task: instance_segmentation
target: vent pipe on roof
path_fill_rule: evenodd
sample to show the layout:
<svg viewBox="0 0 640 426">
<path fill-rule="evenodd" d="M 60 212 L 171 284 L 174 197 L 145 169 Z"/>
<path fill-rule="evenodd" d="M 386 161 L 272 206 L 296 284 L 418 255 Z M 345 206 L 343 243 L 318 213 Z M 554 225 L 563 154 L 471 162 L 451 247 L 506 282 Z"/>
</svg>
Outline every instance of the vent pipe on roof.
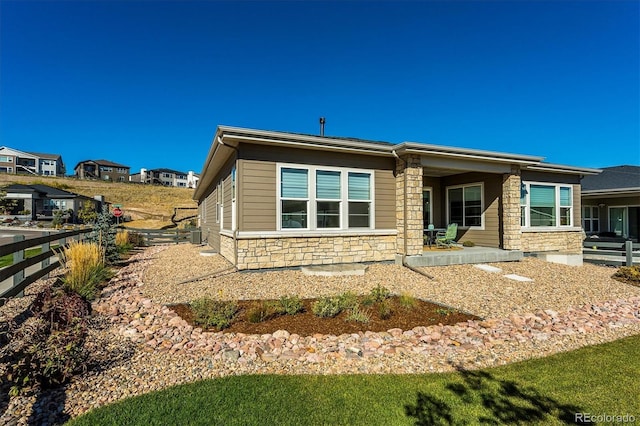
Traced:
<svg viewBox="0 0 640 426">
<path fill-rule="evenodd" d="M 320 117 L 319 121 L 320 125 L 320 136 L 324 136 L 324 131 L 325 121 L 326 123 L 325 117 Z"/>
</svg>

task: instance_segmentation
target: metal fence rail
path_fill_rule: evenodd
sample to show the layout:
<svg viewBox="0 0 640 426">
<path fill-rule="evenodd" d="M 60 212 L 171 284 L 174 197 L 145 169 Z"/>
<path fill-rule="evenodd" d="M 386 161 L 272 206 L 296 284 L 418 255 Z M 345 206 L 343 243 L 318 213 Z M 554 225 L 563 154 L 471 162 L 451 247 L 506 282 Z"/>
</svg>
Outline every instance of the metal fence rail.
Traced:
<svg viewBox="0 0 640 426">
<path fill-rule="evenodd" d="M 26 287 L 49 273 L 60 266 L 57 254 L 51 247 L 52 243 L 57 243 L 61 246 L 65 245 L 70 239 L 79 240 L 84 240 L 93 229 L 83 229 L 74 231 L 55 233 L 39 237 L 28 239 L 23 235 L 14 236 L 14 242 L 0 246 L 0 257 L 13 254 L 13 264 L 4 268 L 0 269 L 0 307 L 4 304 L 8 298 L 21 294 Z M 25 250 L 41 247 L 41 253 L 25 260 Z"/>
<path fill-rule="evenodd" d="M 617 242 L 606 241 L 602 242 L 591 240 L 586 240 L 583 245 L 583 260 L 592 263 L 616 266 L 625 266 L 640 265 L 640 244 L 631 241 Z"/>
</svg>

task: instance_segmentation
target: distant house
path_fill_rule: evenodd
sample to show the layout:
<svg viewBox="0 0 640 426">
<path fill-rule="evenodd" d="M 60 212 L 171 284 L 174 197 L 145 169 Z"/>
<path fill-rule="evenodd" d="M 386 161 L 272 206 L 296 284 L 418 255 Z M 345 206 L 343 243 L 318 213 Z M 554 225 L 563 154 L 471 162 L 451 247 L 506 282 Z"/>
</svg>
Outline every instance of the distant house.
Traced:
<svg viewBox="0 0 640 426">
<path fill-rule="evenodd" d="M 598 235 L 608 237 L 620 237 L 637 241 L 640 237 L 640 166 L 624 165 L 602 168 L 602 174 L 587 176 L 582 180 L 582 216 L 583 228 L 588 235 Z"/>
<path fill-rule="evenodd" d="M 457 224 L 457 241 L 471 241 L 477 246 L 501 250 L 514 255 L 557 251 L 582 256 L 581 177 L 598 174 L 600 170 L 545 163 L 541 157 L 410 142 L 394 143 L 339 137 L 332 137 L 219 126 L 214 137 L 194 194 L 198 207 L 203 240 L 240 269 L 254 269 L 393 260 L 417 264 L 424 252 L 425 231 Z"/>
<path fill-rule="evenodd" d="M 129 180 L 130 168 L 129 166 L 124 165 L 105 160 L 86 160 L 78 163 L 74 168 L 75 176 L 81 179 L 98 179 L 119 182 L 126 182 Z"/>
<path fill-rule="evenodd" d="M 165 168 L 151 169 L 142 168 L 140 172 L 129 176 L 129 181 L 139 183 L 179 187 L 192 188 L 196 187 L 199 179 L 198 175 L 192 171 L 186 173 Z"/>
<path fill-rule="evenodd" d="M 103 204 L 100 197 L 92 198 L 67 191 L 46 185 L 38 184 L 31 185 L 17 184 L 13 184 L 4 188 L 7 199 L 13 199 L 17 201 L 16 205 L 11 211 L 5 212 L 0 212 L 0 214 L 11 217 L 16 216 L 29 216 L 31 220 L 49 220 L 53 218 L 54 211 L 59 210 L 64 212 L 72 222 L 76 222 L 78 212 L 84 205 L 84 203 L 88 201 L 92 203 L 96 212 L 100 212 Z"/>
<path fill-rule="evenodd" d="M 19 174 L 27 174 L 47 176 L 64 176 L 65 172 L 65 167 L 61 155 L 30 152 L 25 152 L 4 146 L 0 146 L 0 173 Z"/>
</svg>

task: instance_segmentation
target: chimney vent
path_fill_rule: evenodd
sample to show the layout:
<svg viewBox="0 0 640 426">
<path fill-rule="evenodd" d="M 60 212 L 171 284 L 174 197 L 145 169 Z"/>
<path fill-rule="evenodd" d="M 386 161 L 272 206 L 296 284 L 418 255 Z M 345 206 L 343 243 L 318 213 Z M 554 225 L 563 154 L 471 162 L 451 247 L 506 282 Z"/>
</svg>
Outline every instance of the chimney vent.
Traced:
<svg viewBox="0 0 640 426">
<path fill-rule="evenodd" d="M 325 117 L 320 117 L 319 121 L 320 125 L 320 136 L 324 136 L 324 131 L 325 121 L 326 123 Z"/>
</svg>

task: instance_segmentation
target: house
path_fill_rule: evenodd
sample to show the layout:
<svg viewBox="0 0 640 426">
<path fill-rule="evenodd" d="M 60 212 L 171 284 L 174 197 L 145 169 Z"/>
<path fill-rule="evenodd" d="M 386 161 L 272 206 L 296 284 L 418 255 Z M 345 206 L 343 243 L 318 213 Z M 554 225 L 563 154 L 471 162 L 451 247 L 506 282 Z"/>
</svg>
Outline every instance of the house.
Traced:
<svg viewBox="0 0 640 426">
<path fill-rule="evenodd" d="M 582 181 L 582 225 L 588 236 L 595 235 L 605 237 L 630 239 L 638 242 L 640 238 L 640 166 L 627 165 L 602 168 L 602 174 L 586 176 Z"/>
<path fill-rule="evenodd" d="M 169 186 L 191 188 L 195 188 L 200 177 L 192 171 L 186 173 L 164 168 L 154 169 L 149 169 L 142 168 L 140 173 L 130 175 L 129 180 L 131 182 Z"/>
<path fill-rule="evenodd" d="M 65 167 L 61 155 L 30 152 L 25 152 L 4 146 L 0 146 L 0 173 L 19 174 L 29 174 L 47 176 L 64 176 L 65 172 Z"/>
<path fill-rule="evenodd" d="M 583 236 L 581 225 L 581 177 L 596 174 L 599 170 L 544 163 L 542 157 L 406 142 L 397 144 L 349 138 L 341 138 L 218 126 L 194 194 L 199 206 L 199 218 L 204 240 L 240 270 L 307 265 L 396 260 L 403 261 L 422 256 L 424 248 L 424 230 L 430 225 L 441 229 L 452 223 L 458 224 L 457 241 L 472 241 L 475 245 L 516 252 L 564 252 L 581 256 Z"/>
<path fill-rule="evenodd" d="M 100 196 L 93 198 L 77 194 L 57 188 L 46 185 L 38 184 L 29 185 L 19 184 L 13 184 L 3 188 L 6 192 L 6 198 L 16 200 L 16 205 L 11 211 L 5 212 L 0 212 L 9 217 L 20 216 L 33 220 L 49 220 L 53 219 L 54 211 L 59 210 L 64 212 L 70 222 L 76 222 L 78 213 L 87 201 L 92 204 L 96 212 L 100 212 L 102 208 L 103 203 Z"/>
<path fill-rule="evenodd" d="M 116 163 L 106 160 L 86 160 L 78 163 L 74 168 L 75 176 L 81 179 L 99 179 L 117 182 L 125 182 L 129 181 L 130 167 L 128 166 Z"/>
</svg>

